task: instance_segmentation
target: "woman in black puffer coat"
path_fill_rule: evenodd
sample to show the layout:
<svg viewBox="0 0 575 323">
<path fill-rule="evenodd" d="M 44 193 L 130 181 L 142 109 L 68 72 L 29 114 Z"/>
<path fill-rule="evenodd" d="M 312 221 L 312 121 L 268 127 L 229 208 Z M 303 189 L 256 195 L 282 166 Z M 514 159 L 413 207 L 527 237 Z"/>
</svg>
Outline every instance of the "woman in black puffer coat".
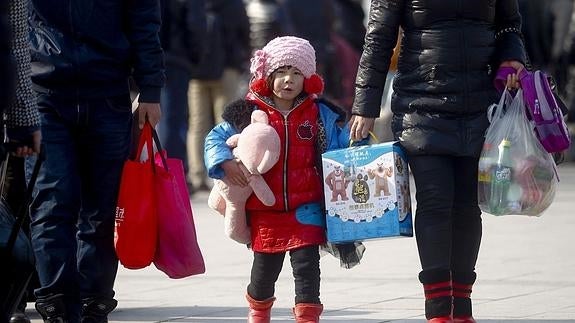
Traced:
<svg viewBox="0 0 575 323">
<path fill-rule="evenodd" d="M 364 48 L 356 81 L 356 94 L 350 123 L 353 140 L 365 138 L 379 114 L 379 107 L 392 54 L 400 26 L 403 32 L 398 68 L 393 85 L 394 92 L 391 105 L 393 113 L 392 129 L 396 138 L 407 152 L 416 187 L 417 210 L 415 228 L 422 270 L 418 278 L 423 283 L 426 297 L 425 309 L 428 322 L 475 322 L 472 317 L 470 294 L 476 276 L 475 267 L 481 239 L 481 214 L 477 200 L 477 167 L 487 125 L 486 109 L 500 97 L 492 85 L 495 73 L 500 66 L 511 66 L 518 70 L 522 68 L 525 61 L 525 52 L 520 33 L 521 21 L 516 0 L 372 0 Z M 508 79 L 508 86 L 517 86 L 517 75 Z"/>
</svg>

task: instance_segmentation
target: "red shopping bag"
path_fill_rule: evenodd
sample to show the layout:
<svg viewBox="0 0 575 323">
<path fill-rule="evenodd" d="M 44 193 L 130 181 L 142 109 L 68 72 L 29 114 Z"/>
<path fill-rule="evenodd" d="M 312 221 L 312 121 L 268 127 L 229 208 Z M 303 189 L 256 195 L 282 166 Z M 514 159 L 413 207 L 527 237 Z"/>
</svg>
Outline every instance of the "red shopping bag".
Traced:
<svg viewBox="0 0 575 323">
<path fill-rule="evenodd" d="M 126 161 L 123 168 L 116 211 L 115 228 L 115 250 L 121 264 L 125 267 L 131 269 L 139 269 L 149 266 L 152 262 L 155 254 L 157 242 L 157 217 L 154 181 L 154 171 L 152 137 L 152 128 L 150 124 L 146 123 L 140 135 L 137 152 L 135 159 Z M 147 157 L 146 161 L 139 161 L 144 147 L 146 145 Z"/>
<path fill-rule="evenodd" d="M 155 187 L 158 218 L 158 243 L 154 261 L 155 266 L 170 277 L 175 279 L 203 273 L 205 272 L 205 264 L 197 241 L 192 209 L 185 179 L 184 168 L 181 159 L 167 158 L 166 151 L 161 151 L 161 146 L 154 131 L 154 137 L 157 146 L 161 153 L 156 153 L 156 168 Z"/>
</svg>

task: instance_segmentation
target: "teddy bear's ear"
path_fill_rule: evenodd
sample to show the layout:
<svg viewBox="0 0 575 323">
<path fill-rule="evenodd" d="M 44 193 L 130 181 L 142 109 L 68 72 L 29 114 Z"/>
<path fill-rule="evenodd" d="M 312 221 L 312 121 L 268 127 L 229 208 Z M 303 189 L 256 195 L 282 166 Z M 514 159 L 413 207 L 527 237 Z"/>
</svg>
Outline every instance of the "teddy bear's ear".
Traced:
<svg viewBox="0 0 575 323">
<path fill-rule="evenodd" d="M 251 117 L 251 123 L 258 123 L 256 122 L 267 124 L 269 123 L 268 115 L 264 112 L 260 110 L 256 110 L 252 112 Z"/>
</svg>

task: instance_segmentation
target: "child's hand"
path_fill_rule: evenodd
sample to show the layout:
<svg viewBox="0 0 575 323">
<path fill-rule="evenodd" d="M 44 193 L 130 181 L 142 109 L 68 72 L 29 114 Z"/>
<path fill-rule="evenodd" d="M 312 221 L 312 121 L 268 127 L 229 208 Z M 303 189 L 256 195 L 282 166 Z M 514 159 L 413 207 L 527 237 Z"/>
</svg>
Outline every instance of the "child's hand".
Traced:
<svg viewBox="0 0 575 323">
<path fill-rule="evenodd" d="M 221 166 L 225 173 L 225 178 L 227 178 L 230 183 L 236 185 L 244 187 L 248 184 L 248 180 L 245 176 L 243 172 L 238 165 L 242 162 L 233 158 L 233 160 L 228 160 L 223 162 Z"/>
</svg>

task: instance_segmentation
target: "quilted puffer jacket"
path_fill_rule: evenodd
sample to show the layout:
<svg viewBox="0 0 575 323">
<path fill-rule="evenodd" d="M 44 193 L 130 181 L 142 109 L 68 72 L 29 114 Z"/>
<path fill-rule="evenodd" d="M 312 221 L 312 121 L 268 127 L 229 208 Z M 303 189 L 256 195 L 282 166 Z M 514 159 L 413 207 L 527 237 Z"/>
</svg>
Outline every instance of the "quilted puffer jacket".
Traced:
<svg viewBox="0 0 575 323">
<path fill-rule="evenodd" d="M 498 94 L 492 84 L 493 77 L 501 62 L 508 60 L 525 61 L 524 47 L 519 33 L 521 22 L 516 0 L 372 0 L 364 51 L 361 59 L 356 82 L 356 96 L 351 114 L 375 118 L 379 116 L 380 104 L 392 53 L 400 26 L 403 32 L 398 68 L 393 85 L 394 93 L 391 104 L 393 114 L 392 127 L 395 136 L 410 154 L 432 154 L 462 156 L 479 156 L 488 122 L 485 114 L 488 106 L 498 100 Z"/>
</svg>

